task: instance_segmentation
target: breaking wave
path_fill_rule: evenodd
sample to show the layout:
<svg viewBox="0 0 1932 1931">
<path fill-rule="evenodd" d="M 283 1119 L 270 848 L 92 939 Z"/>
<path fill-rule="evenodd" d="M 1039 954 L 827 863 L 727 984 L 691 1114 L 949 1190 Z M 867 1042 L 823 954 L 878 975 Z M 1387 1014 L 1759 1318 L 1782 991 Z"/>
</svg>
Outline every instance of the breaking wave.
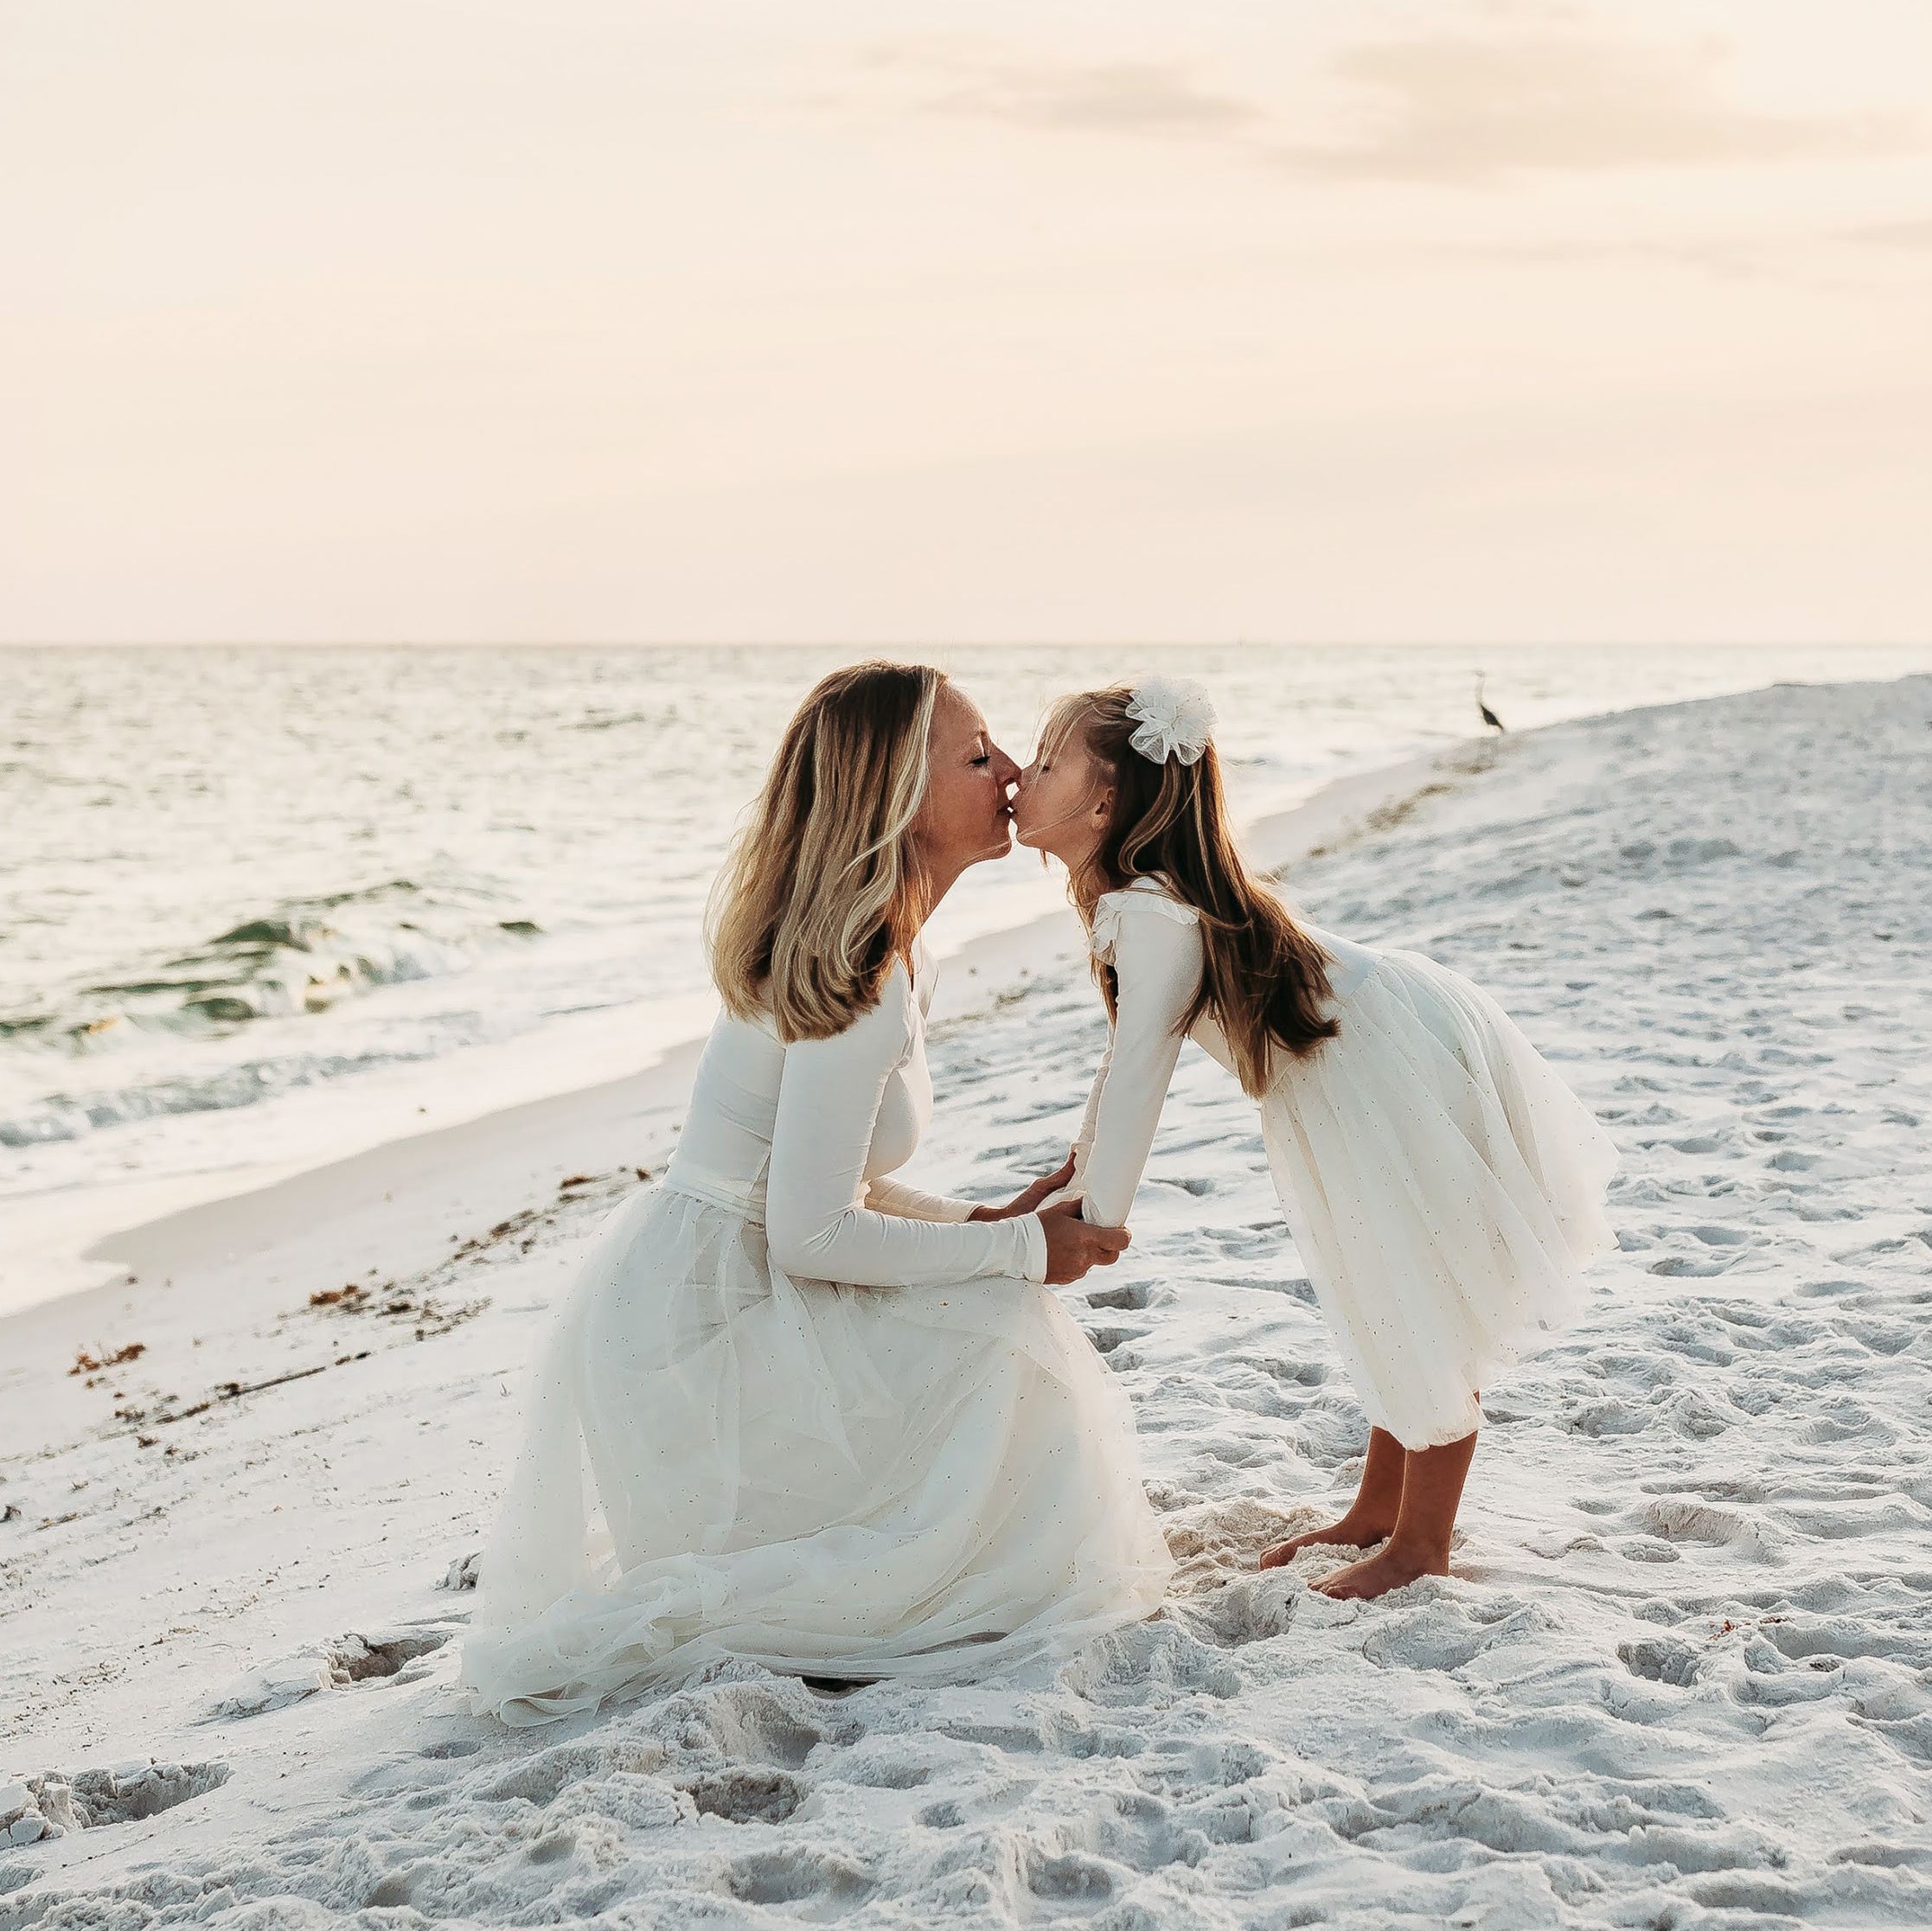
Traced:
<svg viewBox="0 0 1932 1931">
<path fill-rule="evenodd" d="M 439 1041 L 416 1051 L 291 1055 L 237 1064 L 204 1076 L 166 1078 L 150 1084 L 73 1094 L 54 1092 L 14 1117 L 0 1120 L 0 1146 L 17 1148 L 78 1139 L 93 1131 L 163 1116 L 234 1109 L 347 1075 L 439 1057 L 445 1046 Z"/>
<path fill-rule="evenodd" d="M 359 890 L 287 902 L 265 915 L 245 919 L 192 950 L 74 989 L 66 1011 L 0 1017 L 0 1035 L 86 1052 L 112 1044 L 126 1031 L 214 1033 L 258 1020 L 317 1013 L 381 987 L 460 973 L 483 952 L 536 937 L 541 929 L 530 919 L 502 917 L 499 895 L 482 886 L 425 885 L 399 878 Z"/>
<path fill-rule="evenodd" d="M 162 1115 L 226 1110 L 376 1067 L 435 1058 L 451 1045 L 445 1026 L 384 1028 L 379 1041 L 323 1039 L 305 1049 L 278 1031 L 270 1050 L 215 1052 L 223 1063 L 182 1065 L 178 1051 L 154 1059 L 170 1039 L 188 1044 L 241 1039 L 263 1021 L 300 1022 L 393 985 L 451 976 L 542 936 L 539 924 L 514 911 L 492 885 L 454 875 L 425 882 L 397 877 L 365 888 L 292 899 L 228 926 L 191 950 L 157 957 L 123 974 L 68 988 L 38 1011 L 0 1016 L 0 1039 L 44 1069 L 33 1098 L 16 1098 L 0 1122 L 0 1147 L 20 1148 L 78 1138 L 93 1131 Z M 127 1075 L 117 1084 L 110 1069 L 118 1055 L 133 1054 Z"/>
</svg>

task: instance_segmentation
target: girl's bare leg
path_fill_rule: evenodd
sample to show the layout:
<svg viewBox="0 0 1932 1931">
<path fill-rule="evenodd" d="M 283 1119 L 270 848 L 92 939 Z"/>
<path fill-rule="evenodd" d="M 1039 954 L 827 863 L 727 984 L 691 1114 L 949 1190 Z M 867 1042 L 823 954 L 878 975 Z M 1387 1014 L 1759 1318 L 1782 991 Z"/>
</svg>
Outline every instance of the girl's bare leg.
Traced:
<svg viewBox="0 0 1932 1931">
<path fill-rule="evenodd" d="M 1379 1428 L 1372 1429 L 1358 1493 L 1348 1512 L 1334 1524 L 1296 1536 L 1263 1554 L 1258 1566 L 1264 1570 L 1289 1563 L 1302 1548 L 1316 1544 L 1334 1544 L 1366 1548 L 1390 1536 L 1397 1525 L 1404 1493 L 1405 1451 L 1393 1435 Z"/>
<path fill-rule="evenodd" d="M 1371 1599 L 1427 1575 L 1447 1575 L 1451 1536 L 1467 1474 L 1478 1439 L 1475 1432 L 1449 1444 L 1405 1454 L 1399 1514 L 1385 1546 L 1374 1555 L 1342 1568 L 1312 1586 L 1337 1599 Z"/>
</svg>

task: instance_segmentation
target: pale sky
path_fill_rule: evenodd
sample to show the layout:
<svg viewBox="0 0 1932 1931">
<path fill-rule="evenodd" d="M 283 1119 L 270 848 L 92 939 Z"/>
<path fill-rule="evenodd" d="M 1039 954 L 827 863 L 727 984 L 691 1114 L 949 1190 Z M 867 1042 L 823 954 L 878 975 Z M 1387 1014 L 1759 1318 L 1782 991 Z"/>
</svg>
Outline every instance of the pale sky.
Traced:
<svg viewBox="0 0 1932 1931">
<path fill-rule="evenodd" d="M 1924 642 L 1932 638 L 1932 12 L 1923 0 L 0 0 L 0 641 L 1432 641 Z"/>
</svg>

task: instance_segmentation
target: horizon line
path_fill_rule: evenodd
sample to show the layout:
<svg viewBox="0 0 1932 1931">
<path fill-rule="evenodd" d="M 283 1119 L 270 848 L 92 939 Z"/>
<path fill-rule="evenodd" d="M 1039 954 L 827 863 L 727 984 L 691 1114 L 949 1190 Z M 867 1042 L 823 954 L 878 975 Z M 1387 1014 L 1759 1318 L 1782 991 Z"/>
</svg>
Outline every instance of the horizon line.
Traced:
<svg viewBox="0 0 1932 1931">
<path fill-rule="evenodd" d="M 1923 639 L 1864 640 L 1852 636 L 1828 639 L 1727 637 L 1502 639 L 1494 637 L 1345 639 L 1327 638 L 1137 638 L 988 640 L 984 638 L 874 640 L 796 638 L 710 640 L 535 638 L 516 639 L 440 638 L 286 638 L 42 639 L 0 637 L 0 650 L 398 649 L 585 649 L 614 650 L 867 649 L 882 652 L 1014 649 L 1070 650 L 1242 649 L 1819 649 L 1932 650 L 1932 635 Z"/>
</svg>

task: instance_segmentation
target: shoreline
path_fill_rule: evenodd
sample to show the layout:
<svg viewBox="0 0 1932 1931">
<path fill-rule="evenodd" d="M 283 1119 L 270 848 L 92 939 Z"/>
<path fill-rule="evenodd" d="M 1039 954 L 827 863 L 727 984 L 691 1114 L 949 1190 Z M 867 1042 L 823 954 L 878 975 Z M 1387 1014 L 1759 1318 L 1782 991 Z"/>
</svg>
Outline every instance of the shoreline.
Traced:
<svg viewBox="0 0 1932 1931">
<path fill-rule="evenodd" d="M 553 1195 L 556 1180 L 578 1171 L 605 1172 L 626 1162 L 656 1170 L 669 1153 L 669 1126 L 684 1103 L 704 1034 L 662 1042 L 649 1065 L 618 1077 L 492 1109 L 445 1126 L 381 1141 L 361 1150 L 114 1229 L 90 1241 L 78 1259 L 115 1270 L 94 1284 L 54 1293 L 0 1311 L 0 1333 L 42 1310 L 57 1308 L 80 1320 L 128 1308 L 128 1291 L 200 1264 L 237 1264 L 278 1244 L 291 1225 L 348 1224 L 356 1256 L 390 1253 L 395 1242 L 424 1265 L 434 1246 L 413 1228 L 416 1219 L 467 1224 L 487 1174 L 499 1202 L 516 1195 L 520 1208 Z M 1300 804 L 1257 820 L 1243 832 L 1243 844 L 1257 867 L 1275 872 L 1362 834 L 1377 816 L 1411 802 L 1444 774 L 1465 775 L 1480 739 L 1332 779 Z M 969 1017 L 1012 986 L 1079 952 L 1078 925 L 1070 907 L 973 938 L 944 960 L 931 1020 L 937 1026 Z M 546 1135 L 561 1129 L 554 1148 Z"/>
<path fill-rule="evenodd" d="M 111 1092 L 99 1129 L 43 1140 L 28 1120 L 26 1141 L 0 1152 L 10 1179 L 0 1204 L 0 1315 L 114 1282 L 116 1238 L 200 1205 L 212 1205 L 422 1133 L 643 1071 L 710 1023 L 702 986 L 633 999 L 630 985 L 681 982 L 675 970 L 565 991 L 524 986 L 516 976 L 479 979 L 475 991 L 433 981 L 334 1023 L 216 1045 L 208 1065 L 170 1049 L 146 1071 L 107 1058 L 71 1075 L 29 1053 L 10 1061 L 10 1111 L 17 1097 L 31 1116 L 54 1086 Z M 1270 801 L 1311 802 L 1327 784 L 1347 785 L 1395 760 L 1446 751 L 1457 741 L 1437 734 L 1475 721 L 1462 670 L 1440 671 L 1432 652 L 1211 647 L 1206 656 L 1239 694 L 1227 731 L 1239 764 L 1255 763 L 1262 790 L 1240 820 L 1257 832 L 1280 815 Z M 1701 647 L 1684 666 L 1660 667 L 1650 654 L 1578 653 L 1509 646 L 1514 685 L 1503 715 L 1519 729 L 1763 687 L 1773 681 L 1861 682 L 1932 663 L 1923 649 Z M 969 933 L 1031 924 L 1059 894 L 1008 866 L 987 868 L 983 904 L 970 892 L 955 894 L 928 939 L 951 950 Z M 260 892 L 300 905 L 312 883 L 306 871 L 262 880 L 247 874 L 209 918 L 252 917 Z M 1055 673 L 1029 655 L 963 649 L 957 674 L 1052 683 Z M 353 1052 L 375 1038 L 374 1063 L 353 1068 L 323 1064 L 345 1038 Z M 242 1081 L 230 1090 L 200 1092 L 201 1079 L 232 1061 Z M 487 678 L 489 688 L 521 689 L 522 673 Z M 269 1075 L 256 1090 L 246 1076 L 263 1055 Z M 176 949 L 195 943 L 198 925 L 168 940 Z M 668 932 L 689 967 L 695 951 Z"/>
<path fill-rule="evenodd" d="M 463 1561 L 479 1546 L 518 1448 L 526 1379 L 585 1242 L 638 1183 L 628 1168 L 552 1179 L 566 1158 L 668 1133 L 677 1115 L 620 1081 L 510 1115 L 422 1138 L 386 1204 L 368 1173 L 255 1198 L 227 1256 L 184 1220 L 152 1236 L 179 1263 L 170 1288 L 16 1316 L 0 1365 L 0 1785 L 50 1774 L 121 1806 L 69 1834 L 0 1845 L 0 1931 L 50 1923 L 351 1925 L 383 1909 L 507 1928 L 551 1906 L 662 1923 L 766 1921 L 765 1904 L 1013 1928 L 1104 1897 L 1122 1923 L 1342 1917 L 1365 1896 L 1391 1924 L 1700 1922 L 1711 1914 L 1804 1924 L 1932 1922 L 1931 1583 L 1932 1468 L 1923 1303 L 1932 1214 L 1931 906 L 1922 889 L 1932 676 L 1893 685 L 1765 691 L 1527 732 L 1391 802 L 1356 796 L 1276 832 L 1324 848 L 1294 879 L 1311 917 L 1370 943 L 1409 943 L 1481 982 L 1615 1135 L 1616 1252 L 1593 1271 L 1579 1321 L 1484 1390 L 1484 1429 L 1451 1567 L 1371 1604 L 1331 1602 L 1308 1585 L 1350 1552 L 1315 1549 L 1260 1573 L 1258 1550 L 1336 1512 L 1353 1490 L 1368 1427 L 1282 1222 L 1251 1103 L 1205 1053 L 1182 1051 L 1118 1266 L 1056 1293 L 1133 1405 L 1142 1475 L 1182 1572 L 1163 1609 L 1046 1672 L 821 1695 L 803 1680 L 734 1664 L 534 1733 L 472 1717 L 457 1687 Z M 908 1179 L 987 1199 L 1065 1149 L 1106 1031 L 1078 954 L 1040 923 L 1031 945 L 952 975 L 976 1020 L 931 1030 L 934 1122 Z"/>
</svg>

